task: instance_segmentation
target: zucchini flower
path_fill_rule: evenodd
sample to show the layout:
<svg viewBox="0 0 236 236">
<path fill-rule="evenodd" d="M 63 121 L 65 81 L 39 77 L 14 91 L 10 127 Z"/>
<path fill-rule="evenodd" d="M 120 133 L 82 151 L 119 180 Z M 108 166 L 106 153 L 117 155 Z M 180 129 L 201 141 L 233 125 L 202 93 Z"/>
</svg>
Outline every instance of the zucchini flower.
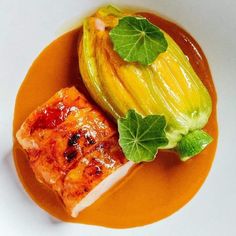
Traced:
<svg viewBox="0 0 236 236">
<path fill-rule="evenodd" d="M 182 138 L 194 131 L 202 129 L 206 124 L 211 113 L 212 107 L 212 103 L 211 98 L 207 90 L 193 69 L 188 59 L 177 44 L 167 33 L 160 29 L 164 36 L 168 44 L 166 51 L 160 53 L 154 61 L 148 65 L 143 65 L 136 62 L 128 62 L 122 59 L 115 50 L 109 32 L 119 23 L 119 19 L 128 15 L 111 6 L 99 10 L 92 16 L 87 18 L 83 24 L 83 36 L 79 46 L 79 62 L 80 70 L 84 83 L 94 100 L 107 112 L 116 119 L 123 117 L 127 114 L 128 110 L 133 109 L 140 114 L 144 116 L 151 115 L 164 115 L 167 124 L 165 130 L 168 143 L 164 148 L 166 149 L 175 148 Z"/>
</svg>

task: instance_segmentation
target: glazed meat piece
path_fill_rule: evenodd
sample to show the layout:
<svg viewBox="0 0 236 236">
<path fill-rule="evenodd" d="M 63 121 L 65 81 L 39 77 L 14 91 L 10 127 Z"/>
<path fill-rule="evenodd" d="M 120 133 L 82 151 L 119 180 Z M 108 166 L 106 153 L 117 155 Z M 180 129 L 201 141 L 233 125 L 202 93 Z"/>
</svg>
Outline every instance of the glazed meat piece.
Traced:
<svg viewBox="0 0 236 236">
<path fill-rule="evenodd" d="M 80 211 L 90 205 L 115 183 L 125 175 L 134 163 L 127 161 L 118 143 L 118 135 L 115 127 L 101 112 L 87 101 L 88 100 L 73 87 L 63 89 L 58 92 L 42 106 L 33 111 L 22 125 L 16 136 L 23 149 L 27 152 L 30 165 L 38 181 L 46 185 L 58 193 L 70 215 L 76 217 Z"/>
</svg>

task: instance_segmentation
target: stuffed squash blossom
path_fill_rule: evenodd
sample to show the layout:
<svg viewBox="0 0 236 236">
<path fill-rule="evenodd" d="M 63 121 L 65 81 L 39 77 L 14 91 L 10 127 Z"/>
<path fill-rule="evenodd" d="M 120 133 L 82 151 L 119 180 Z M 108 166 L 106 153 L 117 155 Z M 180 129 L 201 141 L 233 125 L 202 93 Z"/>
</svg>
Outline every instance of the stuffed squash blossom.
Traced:
<svg viewBox="0 0 236 236">
<path fill-rule="evenodd" d="M 174 148 L 182 138 L 193 131 L 202 129 L 206 124 L 211 113 L 212 107 L 211 98 L 207 90 L 193 69 L 188 60 L 180 48 L 168 34 L 161 30 L 166 40 L 168 46 L 166 50 L 158 55 L 154 61 L 147 65 L 135 62 L 128 62 L 120 57 L 118 53 L 114 50 L 114 46 L 112 40 L 111 30 L 118 25 L 120 19 L 128 15 L 123 13 L 115 8 L 109 6 L 99 10 L 92 16 L 85 20 L 83 26 L 83 36 L 79 46 L 79 59 L 80 69 L 84 83 L 94 100 L 105 110 L 116 119 L 123 117 L 127 114 L 128 110 L 133 109 L 142 116 L 153 115 L 164 115 L 166 122 L 165 133 L 169 143 L 162 148 L 167 149 Z"/>
</svg>

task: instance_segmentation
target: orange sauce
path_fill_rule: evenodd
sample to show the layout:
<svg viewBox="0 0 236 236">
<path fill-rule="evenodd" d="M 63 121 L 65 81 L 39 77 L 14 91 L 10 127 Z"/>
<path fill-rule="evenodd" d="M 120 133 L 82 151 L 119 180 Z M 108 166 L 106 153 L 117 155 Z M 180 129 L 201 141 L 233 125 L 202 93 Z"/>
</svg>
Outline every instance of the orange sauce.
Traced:
<svg viewBox="0 0 236 236">
<path fill-rule="evenodd" d="M 38 182 L 29 166 L 26 155 L 21 149 L 16 141 L 14 143 L 14 159 L 16 168 L 21 181 L 25 189 L 36 203 L 42 208 L 55 217 L 63 221 L 83 223 L 118 228 L 124 228 L 145 225 L 162 219 L 175 212 L 189 201 L 196 193 L 203 183 L 209 171 L 213 161 L 217 143 L 218 130 L 216 116 L 216 93 L 209 69 L 207 61 L 201 49 L 197 43 L 188 33 L 178 26 L 166 20 L 152 14 L 146 13 L 141 13 L 151 21 L 167 32 L 180 46 L 189 59 L 193 67 L 209 91 L 211 95 L 213 103 L 213 110 L 210 118 L 205 130 L 214 137 L 214 141 L 201 153 L 192 159 L 184 163 L 180 161 L 176 154 L 169 152 L 160 152 L 156 160 L 150 163 L 144 163 L 135 168 L 126 178 L 106 193 L 91 206 L 86 209 L 76 218 L 72 218 L 66 213 L 60 200 L 53 192 Z M 76 85 L 79 90 L 87 94 L 80 78 L 78 66 L 77 49 L 78 37 L 81 36 L 81 30 L 77 29 L 66 34 L 57 39 L 48 46 L 33 63 L 18 93 L 15 106 L 14 123 L 14 136 L 22 123 L 31 111 L 44 102 L 60 89 L 67 86 Z"/>
</svg>

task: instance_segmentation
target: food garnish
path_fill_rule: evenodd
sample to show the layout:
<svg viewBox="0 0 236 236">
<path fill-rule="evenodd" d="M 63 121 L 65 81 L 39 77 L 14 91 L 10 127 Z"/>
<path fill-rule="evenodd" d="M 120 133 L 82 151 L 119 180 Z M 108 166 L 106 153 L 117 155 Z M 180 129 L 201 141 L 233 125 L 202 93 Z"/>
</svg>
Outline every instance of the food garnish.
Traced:
<svg viewBox="0 0 236 236">
<path fill-rule="evenodd" d="M 164 130 L 166 126 L 165 116 L 155 115 L 150 115 L 143 117 L 137 113 L 133 110 L 129 110 L 125 118 L 118 119 L 119 143 L 127 159 L 137 163 L 144 161 L 152 161 L 155 157 L 157 153 L 158 148 L 161 147 L 166 146 L 168 143 Z"/>
<path fill-rule="evenodd" d="M 152 63 L 156 59 L 158 55 L 166 50 L 168 45 L 163 33 L 161 32 L 159 28 L 151 23 L 145 18 L 141 17 L 127 16 L 120 19 L 118 25 L 111 30 L 109 34 L 113 43 L 113 48 L 125 61 L 130 62 L 138 62 L 143 65 L 148 65 Z"/>
<path fill-rule="evenodd" d="M 142 42 L 147 41 L 147 33 L 150 27 L 154 27 L 145 18 L 116 10 L 115 11 L 110 7 L 101 9 L 94 15 L 87 18 L 83 25 L 83 38 L 80 44 L 79 51 L 80 70 L 85 85 L 95 101 L 116 120 L 120 118 L 125 117 L 130 109 L 134 110 L 143 117 L 150 115 L 160 115 L 165 117 L 166 123 L 165 133 L 169 143 L 159 149 L 174 149 L 180 152 L 182 145 L 181 139 L 187 140 L 193 146 L 192 151 L 188 157 L 196 155 L 199 149 L 195 139 L 190 138 L 189 134 L 196 130 L 201 130 L 207 123 L 212 110 L 212 103 L 210 95 L 181 49 L 173 39 L 165 32 L 161 29 L 153 29 L 155 40 L 164 45 L 154 59 L 154 54 L 150 53 L 151 44 Z M 143 54 L 144 45 L 148 45 L 148 52 Z M 136 41 L 142 34 L 142 40 Z M 132 32 L 136 32 L 137 35 L 132 36 Z M 128 150 L 127 144 L 125 148 L 124 152 Z M 147 28 L 140 29 L 147 24 Z M 181 158 L 182 161 L 188 158 Z M 150 56 L 150 61 L 146 55 Z M 153 51 L 157 50 L 154 46 Z M 206 148 L 203 144 L 202 148 Z"/>
</svg>

